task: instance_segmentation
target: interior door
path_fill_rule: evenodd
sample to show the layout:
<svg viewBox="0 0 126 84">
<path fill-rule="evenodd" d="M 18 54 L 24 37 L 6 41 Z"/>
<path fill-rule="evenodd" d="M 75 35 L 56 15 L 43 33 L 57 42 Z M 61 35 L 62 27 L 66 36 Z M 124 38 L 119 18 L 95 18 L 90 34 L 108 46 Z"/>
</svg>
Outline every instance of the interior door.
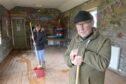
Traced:
<svg viewBox="0 0 126 84">
<path fill-rule="evenodd" d="M 13 39 L 13 43 L 14 49 L 26 49 L 27 47 L 26 34 L 25 22 L 25 18 L 21 17 L 13 17 L 12 20 L 12 29 Z"/>
</svg>

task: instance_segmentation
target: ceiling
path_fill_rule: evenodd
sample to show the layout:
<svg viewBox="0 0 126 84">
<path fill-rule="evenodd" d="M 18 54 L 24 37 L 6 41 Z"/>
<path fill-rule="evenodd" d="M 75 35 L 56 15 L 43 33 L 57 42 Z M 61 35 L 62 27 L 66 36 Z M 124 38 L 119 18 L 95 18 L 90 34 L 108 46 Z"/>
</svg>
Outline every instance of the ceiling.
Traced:
<svg viewBox="0 0 126 84">
<path fill-rule="evenodd" d="M 0 4 L 4 6 L 5 8 L 10 9 L 14 8 L 15 6 L 30 7 L 36 7 L 51 8 L 56 8 L 63 12 L 68 10 L 74 7 L 87 1 L 89 0 L 0 0 Z"/>
</svg>

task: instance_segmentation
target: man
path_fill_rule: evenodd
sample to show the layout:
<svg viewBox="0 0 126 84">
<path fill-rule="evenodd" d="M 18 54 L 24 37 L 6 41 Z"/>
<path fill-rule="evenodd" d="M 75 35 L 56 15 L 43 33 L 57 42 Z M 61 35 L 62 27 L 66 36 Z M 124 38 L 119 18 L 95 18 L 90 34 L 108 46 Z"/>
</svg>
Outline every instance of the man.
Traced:
<svg viewBox="0 0 126 84">
<path fill-rule="evenodd" d="M 77 33 L 77 34 L 71 41 L 69 46 L 65 53 L 65 60 L 67 64 L 70 69 L 70 74 L 69 72 L 70 77 L 69 80 L 69 84 L 75 84 L 76 76 L 77 65 L 78 66 L 80 66 L 79 75 L 79 84 L 104 84 L 105 71 L 109 64 L 111 55 L 111 41 L 107 38 L 101 35 L 100 34 L 93 26 L 94 23 L 93 18 L 93 17 L 89 12 L 85 11 L 81 11 L 75 16 L 74 21 L 76 27 Z"/>
</svg>

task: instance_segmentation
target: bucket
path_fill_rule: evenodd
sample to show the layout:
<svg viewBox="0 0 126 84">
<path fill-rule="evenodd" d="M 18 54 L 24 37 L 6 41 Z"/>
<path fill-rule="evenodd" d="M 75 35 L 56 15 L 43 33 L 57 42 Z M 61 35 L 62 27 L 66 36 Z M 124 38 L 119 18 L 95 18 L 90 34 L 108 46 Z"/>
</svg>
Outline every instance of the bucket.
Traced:
<svg viewBox="0 0 126 84">
<path fill-rule="evenodd" d="M 37 78 L 44 77 L 45 75 L 45 69 L 38 69 L 36 66 L 33 70 L 36 74 Z"/>
</svg>

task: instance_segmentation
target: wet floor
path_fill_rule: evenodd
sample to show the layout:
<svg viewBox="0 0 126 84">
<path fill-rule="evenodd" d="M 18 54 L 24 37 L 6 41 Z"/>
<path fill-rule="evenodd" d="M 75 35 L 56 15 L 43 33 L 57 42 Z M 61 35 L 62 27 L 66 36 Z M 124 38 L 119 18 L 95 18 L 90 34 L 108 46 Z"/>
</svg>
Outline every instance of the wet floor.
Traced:
<svg viewBox="0 0 126 84">
<path fill-rule="evenodd" d="M 49 50 L 45 52 L 46 65 L 46 69 L 45 76 L 40 78 L 37 78 L 35 72 L 33 70 L 35 66 L 36 68 L 37 64 L 37 60 L 35 56 L 33 51 L 30 50 L 26 51 L 13 51 L 9 56 L 1 65 L 3 67 L 0 71 L 0 84 L 67 84 L 68 82 L 68 73 L 69 71 L 66 65 L 65 65 L 63 56 L 64 54 L 64 49 L 60 48 L 57 48 L 57 50 L 52 47 L 48 49 Z M 54 53 L 55 51 L 59 51 L 55 53 Z"/>
<path fill-rule="evenodd" d="M 0 84 L 68 84 L 68 76 L 69 70 L 64 61 L 63 54 L 64 56 L 65 48 L 57 47 L 49 47 L 45 50 L 46 68 L 45 76 L 40 78 L 37 78 L 35 72 L 33 71 L 34 67 L 36 67 L 38 62 L 37 61 L 36 56 L 35 56 L 33 51 L 32 50 L 22 51 L 12 51 L 8 57 L 1 63 L 0 64 Z M 126 78 L 119 75 L 109 70 L 107 70 L 105 80 L 105 84 L 125 84 L 126 80 Z"/>
</svg>

